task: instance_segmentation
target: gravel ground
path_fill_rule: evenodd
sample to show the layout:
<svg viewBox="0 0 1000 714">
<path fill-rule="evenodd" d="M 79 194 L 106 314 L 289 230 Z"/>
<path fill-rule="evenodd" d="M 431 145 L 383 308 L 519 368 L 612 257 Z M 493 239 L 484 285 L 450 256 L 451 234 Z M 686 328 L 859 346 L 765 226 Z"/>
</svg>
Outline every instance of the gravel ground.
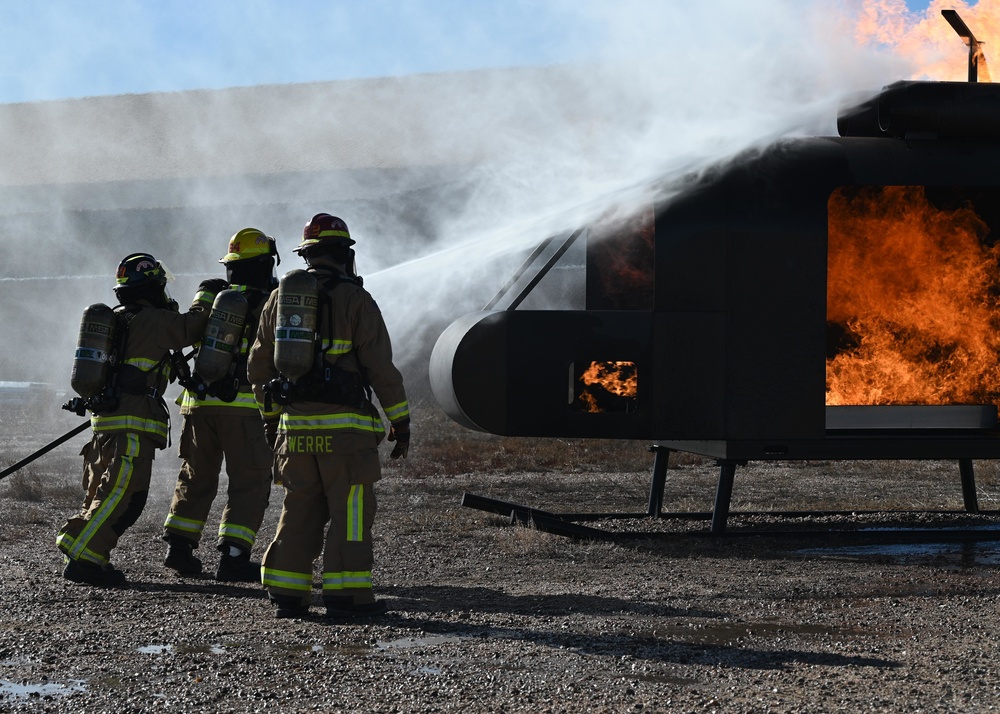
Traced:
<svg viewBox="0 0 1000 714">
<path fill-rule="evenodd" d="M 996 510 L 974 516 L 952 513 L 962 506 L 957 465 L 949 463 L 824 463 L 752 465 L 738 472 L 730 527 L 723 537 L 710 537 L 707 522 L 700 518 L 610 519 L 587 524 L 615 534 L 614 539 L 578 540 L 511 523 L 511 519 L 460 505 L 466 491 L 557 512 L 640 512 L 645 510 L 650 472 L 580 471 L 569 448 L 565 468 L 536 473 L 502 472 L 416 478 L 392 463 L 380 485 L 376 587 L 392 608 L 383 619 L 353 624 L 324 622 L 315 592 L 315 619 L 276 620 L 259 585 L 234 586 L 176 576 L 160 566 L 165 549 L 159 535 L 179 461 L 167 451 L 157 460 L 153 492 L 141 520 L 122 539 L 113 557 L 131 581 L 127 589 L 99 590 L 63 581 L 53 534 L 81 500 L 73 442 L 0 483 L 0 710 L 70 712 L 214 711 L 431 712 L 811 712 L 846 711 L 980 712 L 1000 708 L 1000 648 L 996 641 L 1000 584 L 1000 545 L 989 537 L 1000 527 Z M 698 512 L 711 508 L 716 466 L 683 460 L 670 468 L 664 510 Z M 990 464 L 978 464 L 980 505 L 995 509 L 1000 486 Z M 750 511 L 818 508 L 846 512 L 808 517 L 753 515 Z M 267 545 L 280 509 L 280 491 L 275 491 L 260 539 Z M 983 528 L 983 540 L 958 542 L 947 529 L 957 526 Z M 937 528 L 932 535 L 916 539 L 913 528 Z M 214 567 L 215 551 L 202 548 L 202 558 Z"/>
</svg>

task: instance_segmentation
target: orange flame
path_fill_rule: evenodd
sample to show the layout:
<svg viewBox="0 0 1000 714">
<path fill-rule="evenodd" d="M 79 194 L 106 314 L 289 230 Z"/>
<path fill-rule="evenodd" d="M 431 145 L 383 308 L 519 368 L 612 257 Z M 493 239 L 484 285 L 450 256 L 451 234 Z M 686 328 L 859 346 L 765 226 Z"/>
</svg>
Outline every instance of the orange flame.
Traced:
<svg viewBox="0 0 1000 714">
<path fill-rule="evenodd" d="M 981 0 L 972 4 L 959 0 L 933 0 L 924 12 L 909 12 L 904 0 L 863 0 L 860 14 L 855 29 L 855 37 L 860 43 L 886 47 L 910 63 L 912 70 L 911 79 L 925 79 L 939 81 L 966 81 L 968 74 L 968 48 L 941 15 L 941 9 L 953 9 L 957 11 L 979 41 L 985 45 L 985 55 L 996 65 L 1000 60 L 1000 0 Z M 991 82 L 988 66 L 980 61 L 977 81 Z"/>
<path fill-rule="evenodd" d="M 604 411 L 589 388 L 597 388 L 617 397 L 634 399 L 637 395 L 637 374 L 635 363 L 627 361 L 593 361 L 580 377 L 580 382 L 585 386 L 578 398 L 582 411 L 597 412 Z"/>
<path fill-rule="evenodd" d="M 948 210 L 933 206 L 922 186 L 839 189 L 829 199 L 829 232 L 828 321 L 844 327 L 852 343 L 827 361 L 827 405 L 988 403 L 1000 401 L 1000 279 L 997 274 L 1000 245 L 983 245 L 990 229 L 968 205 Z"/>
</svg>

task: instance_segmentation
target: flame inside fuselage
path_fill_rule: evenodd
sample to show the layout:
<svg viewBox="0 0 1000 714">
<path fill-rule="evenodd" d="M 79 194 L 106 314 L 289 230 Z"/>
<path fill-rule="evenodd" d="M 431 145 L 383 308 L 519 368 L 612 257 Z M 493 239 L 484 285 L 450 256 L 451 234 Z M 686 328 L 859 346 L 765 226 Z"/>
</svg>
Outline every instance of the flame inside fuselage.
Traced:
<svg viewBox="0 0 1000 714">
<path fill-rule="evenodd" d="M 946 201 L 931 202 L 924 186 L 865 187 L 839 188 L 829 199 L 829 245 L 827 318 L 834 335 L 828 347 L 826 404 L 838 405 L 923 404 L 1000 404 L 1000 287 L 997 236 L 978 213 L 973 200 L 953 195 Z"/>
<path fill-rule="evenodd" d="M 582 388 L 577 395 L 576 402 L 581 411 L 600 412 L 609 410 L 609 406 L 616 411 L 627 411 L 637 397 L 638 387 L 637 369 L 634 362 L 624 361 L 592 361 L 578 378 Z"/>
</svg>

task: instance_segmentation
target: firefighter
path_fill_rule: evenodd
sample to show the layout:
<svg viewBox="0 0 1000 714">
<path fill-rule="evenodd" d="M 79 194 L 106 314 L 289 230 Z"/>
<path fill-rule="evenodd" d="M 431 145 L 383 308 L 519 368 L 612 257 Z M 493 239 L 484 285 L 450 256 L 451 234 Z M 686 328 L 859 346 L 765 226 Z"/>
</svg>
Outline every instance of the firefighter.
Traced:
<svg viewBox="0 0 1000 714">
<path fill-rule="evenodd" d="M 246 354 L 256 334 L 260 313 L 268 296 L 275 287 L 274 268 L 278 256 L 274 239 L 255 228 L 244 228 L 230 238 L 227 254 L 219 261 L 225 265 L 229 287 L 245 297 L 243 331 L 237 332 L 239 348 L 229 355 L 227 376 L 208 386 L 208 393 L 200 393 L 194 386 L 203 387 L 196 371 L 191 388 L 183 390 L 179 402 L 183 421 L 179 452 L 183 462 L 177 478 L 173 499 L 164 526 L 164 539 L 168 544 L 164 565 L 183 575 L 195 575 L 202 571 L 202 561 L 192 553 L 198 547 L 212 503 L 217 494 L 223 459 L 228 473 L 228 499 L 219 523 L 217 545 L 220 555 L 215 580 L 234 582 L 260 582 L 260 564 L 251 561 L 251 553 L 268 504 L 272 475 L 273 453 L 265 440 L 263 426 L 252 390 L 246 376 Z M 195 363 L 196 369 L 208 353 L 202 342 Z"/>
<path fill-rule="evenodd" d="M 390 424 L 388 439 L 395 442 L 391 458 L 406 457 L 410 439 L 409 409 L 401 374 L 393 364 L 390 339 L 379 308 L 354 271 L 354 244 L 344 220 L 321 212 L 305 225 L 302 241 L 295 250 L 304 260 L 309 270 L 291 271 L 265 305 L 256 339 L 249 356 L 248 373 L 264 419 L 269 438 L 274 440 L 278 476 L 286 490 L 275 537 L 262 558 L 262 580 L 279 618 L 307 616 L 311 600 L 313 562 L 323 553 L 322 597 L 328 618 L 369 617 L 387 612 L 386 602 L 375 598 L 372 586 L 372 527 L 376 514 L 375 482 L 382 477 L 377 447 L 386 436 L 385 427 L 370 397 L 373 390 Z M 303 331 L 288 326 L 309 327 L 309 315 L 287 314 L 289 304 L 315 305 L 314 344 L 302 339 Z M 286 295 L 286 287 L 293 275 L 301 285 L 314 280 L 315 295 Z M 287 375 L 304 363 L 307 371 L 293 380 Z"/>
<path fill-rule="evenodd" d="M 215 294 L 226 286 L 223 280 L 202 281 L 188 312 L 181 314 L 165 287 L 174 276 L 149 253 L 132 253 L 119 263 L 114 291 L 120 305 L 115 311 L 119 341 L 107 386 L 99 399 L 86 402 L 92 413 L 92 439 L 83 451 L 85 500 L 79 514 L 69 519 L 57 534 L 57 545 L 65 557 L 64 578 L 74 582 L 111 587 L 125 585 L 125 575 L 110 564 L 110 554 L 122 534 L 137 521 L 146 503 L 155 451 L 167 447 L 170 414 L 161 394 L 174 376 L 170 350 L 179 350 L 196 342 L 202 336 Z"/>
</svg>

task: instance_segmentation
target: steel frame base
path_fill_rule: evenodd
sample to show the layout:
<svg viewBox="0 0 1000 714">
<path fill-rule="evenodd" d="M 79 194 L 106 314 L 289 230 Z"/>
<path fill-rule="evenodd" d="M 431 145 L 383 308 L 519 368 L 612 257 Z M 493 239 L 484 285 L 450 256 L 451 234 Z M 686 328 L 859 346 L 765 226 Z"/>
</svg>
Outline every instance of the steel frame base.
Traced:
<svg viewBox="0 0 1000 714">
<path fill-rule="evenodd" d="M 746 466 L 748 460 L 716 459 L 720 469 L 713 509 L 710 513 L 665 513 L 662 509 L 670 454 L 677 450 L 666 446 L 655 444 L 650 447 L 654 460 L 646 513 L 595 513 L 559 514 L 469 493 L 463 494 L 461 505 L 509 517 L 512 523 L 530 524 L 542 531 L 570 537 L 601 540 L 616 538 L 615 534 L 596 528 L 580 525 L 574 521 L 620 518 L 655 518 L 678 517 L 711 519 L 710 532 L 715 537 L 725 533 L 729 516 L 737 466 Z M 966 513 L 979 513 L 973 462 L 973 458 L 958 458 L 964 509 Z"/>
</svg>

